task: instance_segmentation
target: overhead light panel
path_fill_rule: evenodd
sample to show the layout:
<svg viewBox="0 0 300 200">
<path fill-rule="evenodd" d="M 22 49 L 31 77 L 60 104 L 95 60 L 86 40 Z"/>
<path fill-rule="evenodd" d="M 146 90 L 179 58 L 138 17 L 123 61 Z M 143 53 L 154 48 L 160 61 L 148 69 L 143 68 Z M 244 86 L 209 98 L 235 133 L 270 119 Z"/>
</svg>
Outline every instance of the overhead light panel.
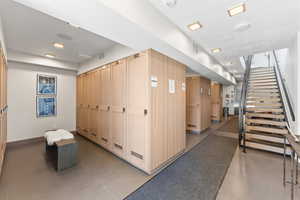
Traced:
<svg viewBox="0 0 300 200">
<path fill-rule="evenodd" d="M 48 53 L 44 55 L 47 57 L 50 58 L 55 58 L 55 55 Z"/>
<path fill-rule="evenodd" d="M 193 31 L 197 30 L 203 27 L 202 26 L 199 22 L 195 22 L 189 25 L 188 26 L 189 29 Z"/>
<path fill-rule="evenodd" d="M 242 13 L 246 11 L 246 7 L 245 3 L 240 3 L 242 4 L 239 4 L 229 9 L 228 10 L 229 17 L 230 15 L 231 17 Z"/>
<path fill-rule="evenodd" d="M 55 43 L 52 45 L 56 48 L 63 49 L 64 48 L 64 44 L 60 43 Z"/>
<path fill-rule="evenodd" d="M 210 51 L 213 53 L 220 53 L 221 52 L 221 48 L 215 48 Z"/>
</svg>

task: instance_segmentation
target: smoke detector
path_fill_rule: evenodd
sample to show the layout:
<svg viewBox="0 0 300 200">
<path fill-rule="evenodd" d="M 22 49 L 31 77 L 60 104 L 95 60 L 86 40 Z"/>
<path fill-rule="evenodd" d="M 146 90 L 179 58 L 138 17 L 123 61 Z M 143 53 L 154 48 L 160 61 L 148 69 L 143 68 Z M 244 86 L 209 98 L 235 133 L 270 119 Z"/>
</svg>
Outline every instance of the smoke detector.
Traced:
<svg viewBox="0 0 300 200">
<path fill-rule="evenodd" d="M 177 4 L 177 0 L 162 0 L 163 3 L 167 6 L 171 8 L 172 8 Z"/>
<path fill-rule="evenodd" d="M 243 23 L 236 25 L 234 28 L 234 30 L 237 32 L 242 32 L 248 30 L 251 26 L 251 24 L 247 23 Z"/>
</svg>

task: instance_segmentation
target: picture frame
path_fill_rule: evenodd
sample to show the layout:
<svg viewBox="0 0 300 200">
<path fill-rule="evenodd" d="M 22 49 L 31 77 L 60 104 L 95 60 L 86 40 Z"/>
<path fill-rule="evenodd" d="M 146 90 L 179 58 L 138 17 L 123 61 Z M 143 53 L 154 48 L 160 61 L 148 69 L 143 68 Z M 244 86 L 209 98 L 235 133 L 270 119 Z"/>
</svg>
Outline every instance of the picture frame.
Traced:
<svg viewBox="0 0 300 200">
<path fill-rule="evenodd" d="M 56 116 L 57 112 L 57 108 L 56 97 L 50 96 L 37 96 L 36 99 L 36 110 L 37 116 L 38 118 L 47 117 L 52 117 Z"/>
<path fill-rule="evenodd" d="M 55 76 L 39 74 L 37 76 L 37 95 L 56 95 L 57 91 L 57 77 Z"/>
</svg>

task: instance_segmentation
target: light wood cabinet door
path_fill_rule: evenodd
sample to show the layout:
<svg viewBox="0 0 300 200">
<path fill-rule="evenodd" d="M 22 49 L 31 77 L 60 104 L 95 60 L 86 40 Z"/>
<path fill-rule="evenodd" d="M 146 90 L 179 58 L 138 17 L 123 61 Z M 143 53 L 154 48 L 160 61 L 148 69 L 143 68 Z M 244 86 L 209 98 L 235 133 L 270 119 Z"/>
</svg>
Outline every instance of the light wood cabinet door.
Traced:
<svg viewBox="0 0 300 200">
<path fill-rule="evenodd" d="M 177 130 L 176 121 L 176 108 L 178 88 L 176 88 L 177 77 L 176 76 L 177 72 L 176 71 L 176 64 L 177 64 L 175 60 L 168 58 L 167 59 L 167 80 L 168 84 L 167 99 L 167 145 L 167 151 L 168 159 L 175 155 L 176 151 L 176 128 Z"/>
<path fill-rule="evenodd" d="M 122 157 L 125 157 L 126 141 L 126 90 L 127 80 L 126 82 L 127 64 L 125 59 L 114 63 L 111 66 L 111 98 L 112 96 L 111 103 L 111 123 L 110 130 L 112 137 L 112 151 Z"/>
<path fill-rule="evenodd" d="M 127 100 L 127 152 L 128 160 L 140 168 L 145 169 L 146 165 L 146 152 L 149 147 L 150 143 L 147 139 L 148 124 L 147 124 L 149 112 L 148 103 L 148 85 L 149 81 L 148 72 L 148 67 L 147 56 L 143 53 L 139 54 L 128 58 L 127 79 L 127 95 L 128 93 Z"/>
<path fill-rule="evenodd" d="M 110 94 L 111 88 L 111 71 L 110 66 L 106 66 L 100 70 L 100 88 L 101 86 L 100 94 L 100 101 L 99 112 L 98 125 L 99 125 L 98 129 L 100 133 L 98 135 L 100 136 L 99 141 L 100 144 L 104 147 L 108 149 L 111 149 L 111 145 L 110 124 L 110 115 L 111 107 L 110 103 L 111 99 L 111 92 Z"/>
<path fill-rule="evenodd" d="M 151 95 L 151 168 L 154 169 L 160 166 L 166 161 L 167 157 L 167 128 L 166 124 L 167 120 L 167 98 L 166 94 L 167 90 L 167 73 L 166 56 L 154 51 L 150 51 L 151 55 L 150 63 L 150 67 Z"/>
<path fill-rule="evenodd" d="M 177 120 L 176 118 L 177 124 L 177 131 L 176 129 L 177 137 L 176 135 L 177 141 L 177 154 L 185 149 L 186 141 L 186 131 L 185 127 L 186 123 L 186 92 L 185 73 L 185 66 L 179 63 L 177 63 L 177 86 L 178 90 L 177 97 L 177 116 L 176 114 Z"/>
</svg>

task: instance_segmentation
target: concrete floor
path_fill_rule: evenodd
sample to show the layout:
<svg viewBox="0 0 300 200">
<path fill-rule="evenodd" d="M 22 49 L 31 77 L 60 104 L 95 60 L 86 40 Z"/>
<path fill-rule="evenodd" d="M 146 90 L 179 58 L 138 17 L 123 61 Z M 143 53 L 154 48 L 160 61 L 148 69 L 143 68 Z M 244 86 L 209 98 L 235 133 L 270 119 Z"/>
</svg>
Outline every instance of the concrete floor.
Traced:
<svg viewBox="0 0 300 200">
<path fill-rule="evenodd" d="M 79 136 L 77 138 L 79 145 L 79 163 L 76 167 L 57 173 L 46 159 L 44 147 L 44 143 L 37 142 L 15 147 L 8 148 L 2 174 L 0 178 L 0 200 L 54 200 L 52 199 L 61 200 L 69 199 L 76 200 L 92 200 L 96 199 L 111 200 L 119 200 L 124 198 L 152 178 L 131 165 L 115 156 L 111 153 Z M 187 151 L 200 142 L 207 136 L 207 132 L 202 134 L 187 134 Z"/>
<path fill-rule="evenodd" d="M 284 189 L 282 182 L 282 173 L 283 165 L 282 156 L 276 154 L 255 150 L 248 149 L 246 154 L 242 153 L 238 147 L 237 149 L 229 169 L 217 196 L 217 200 L 290 200 L 290 190 L 291 188 L 289 184 Z M 295 194 L 295 200 L 300 200 L 300 189 L 298 188 Z M 287 176 L 289 179 L 290 175 L 288 173 Z M 288 171 L 289 173 L 289 165 L 288 167 Z"/>
</svg>

